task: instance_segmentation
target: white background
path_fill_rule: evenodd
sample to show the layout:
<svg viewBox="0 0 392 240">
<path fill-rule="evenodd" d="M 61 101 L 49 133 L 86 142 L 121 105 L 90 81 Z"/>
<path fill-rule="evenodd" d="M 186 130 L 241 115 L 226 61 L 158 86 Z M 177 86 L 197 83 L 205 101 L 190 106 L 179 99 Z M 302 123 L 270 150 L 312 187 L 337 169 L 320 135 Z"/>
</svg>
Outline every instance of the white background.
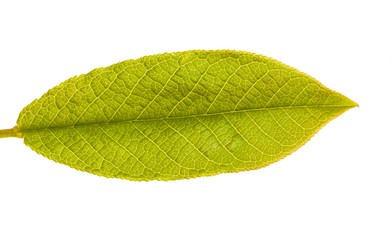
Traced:
<svg viewBox="0 0 392 240">
<path fill-rule="evenodd" d="M 390 1 L 245 1 L 113 1 L 7 1 L 0 1 L 0 129 L 13 127 L 21 109 L 52 87 L 73 76 L 87 72 L 97 67 L 107 66 L 120 61 L 158 53 L 198 49 L 230 49 L 250 51 L 272 57 L 311 75 L 333 90 L 340 92 L 359 103 L 360 107 L 350 110 L 326 126 L 308 143 L 295 153 L 273 165 L 255 171 L 170 182 L 134 182 L 116 179 L 109 179 L 74 170 L 39 156 L 24 145 L 21 139 L 0 139 L 0 239 L 300 239 L 392 239 L 392 159 L 391 154 L 392 22 Z"/>
</svg>

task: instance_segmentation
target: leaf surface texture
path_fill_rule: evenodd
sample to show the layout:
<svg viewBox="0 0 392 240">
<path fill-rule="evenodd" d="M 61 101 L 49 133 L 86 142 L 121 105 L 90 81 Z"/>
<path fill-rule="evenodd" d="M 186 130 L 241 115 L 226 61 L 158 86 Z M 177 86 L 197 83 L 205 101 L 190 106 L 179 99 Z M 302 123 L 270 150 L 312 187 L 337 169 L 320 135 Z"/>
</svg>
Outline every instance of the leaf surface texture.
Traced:
<svg viewBox="0 0 392 240">
<path fill-rule="evenodd" d="M 357 104 L 344 96 L 327 88 L 311 77 L 268 57 L 245 52 L 221 50 L 217 51 L 192 51 L 160 54 L 121 62 L 105 68 L 98 68 L 87 74 L 74 77 L 55 87 L 23 109 L 17 122 L 17 126 L 24 136 L 25 143 L 35 151 L 57 162 L 68 165 L 76 169 L 107 177 L 114 177 L 132 180 L 171 180 L 213 175 L 226 172 L 235 172 L 261 168 L 279 160 L 296 150 L 305 143 L 323 126 L 331 120 Z"/>
</svg>

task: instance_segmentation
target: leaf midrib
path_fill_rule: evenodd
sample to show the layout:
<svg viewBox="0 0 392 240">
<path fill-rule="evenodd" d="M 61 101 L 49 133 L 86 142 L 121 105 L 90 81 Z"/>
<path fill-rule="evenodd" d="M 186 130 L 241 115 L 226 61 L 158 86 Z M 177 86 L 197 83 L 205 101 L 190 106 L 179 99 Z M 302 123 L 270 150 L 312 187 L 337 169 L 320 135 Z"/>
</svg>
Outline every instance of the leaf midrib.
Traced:
<svg viewBox="0 0 392 240">
<path fill-rule="evenodd" d="M 268 107 L 252 109 L 239 110 L 235 111 L 231 111 L 216 113 L 206 114 L 208 113 L 194 115 L 174 117 L 167 117 L 147 119 L 134 119 L 118 121 L 105 122 L 89 123 L 78 124 L 65 126 L 49 127 L 27 129 L 18 132 L 23 133 L 31 131 L 50 129 L 69 128 L 73 128 L 79 126 L 84 126 L 102 124 L 114 124 L 130 122 L 156 121 L 172 119 L 181 119 L 201 117 L 210 116 L 214 116 L 228 114 L 232 114 L 246 112 L 251 112 L 271 110 L 287 109 L 306 108 L 352 108 L 358 105 L 308 105 L 304 106 L 298 105 L 300 106 L 288 106 L 272 107 Z"/>
</svg>

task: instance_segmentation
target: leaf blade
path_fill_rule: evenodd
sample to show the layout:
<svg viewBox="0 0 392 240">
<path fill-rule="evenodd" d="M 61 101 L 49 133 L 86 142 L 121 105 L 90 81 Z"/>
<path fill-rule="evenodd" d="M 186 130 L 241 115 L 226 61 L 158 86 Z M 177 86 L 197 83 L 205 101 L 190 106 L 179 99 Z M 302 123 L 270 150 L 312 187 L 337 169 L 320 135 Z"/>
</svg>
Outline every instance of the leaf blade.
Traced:
<svg viewBox="0 0 392 240">
<path fill-rule="evenodd" d="M 356 104 L 342 95 L 328 89 L 312 78 L 272 59 L 250 53 L 231 51 L 189 51 L 177 53 L 158 55 L 127 61 L 104 68 L 97 69 L 87 74 L 72 78 L 51 90 L 40 99 L 35 101 L 23 110 L 18 120 L 18 127 L 24 132 L 26 145 L 44 156 L 77 169 L 108 177 L 116 177 L 134 180 L 170 180 L 214 175 L 224 172 L 235 172 L 260 168 L 277 161 L 299 148 L 325 124 Z"/>
</svg>

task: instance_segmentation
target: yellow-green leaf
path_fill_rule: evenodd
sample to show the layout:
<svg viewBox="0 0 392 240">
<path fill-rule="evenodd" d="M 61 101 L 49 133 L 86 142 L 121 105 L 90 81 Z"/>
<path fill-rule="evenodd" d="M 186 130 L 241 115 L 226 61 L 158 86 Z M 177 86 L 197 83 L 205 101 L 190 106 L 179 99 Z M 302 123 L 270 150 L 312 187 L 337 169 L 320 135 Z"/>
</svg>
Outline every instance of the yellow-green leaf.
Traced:
<svg viewBox="0 0 392 240">
<path fill-rule="evenodd" d="M 301 147 L 322 127 L 331 120 L 357 104 L 344 96 L 327 88 L 311 77 L 277 61 L 260 55 L 245 52 L 223 50 L 219 51 L 192 51 L 162 54 L 121 62 L 105 68 L 98 68 L 87 74 L 74 77 L 55 87 L 23 109 L 17 121 L 17 129 L 0 132 L 0 136 L 23 136 L 25 144 L 43 156 L 76 169 L 107 177 L 114 177 L 132 180 L 174 180 L 261 168 L 279 160 Z"/>
</svg>

